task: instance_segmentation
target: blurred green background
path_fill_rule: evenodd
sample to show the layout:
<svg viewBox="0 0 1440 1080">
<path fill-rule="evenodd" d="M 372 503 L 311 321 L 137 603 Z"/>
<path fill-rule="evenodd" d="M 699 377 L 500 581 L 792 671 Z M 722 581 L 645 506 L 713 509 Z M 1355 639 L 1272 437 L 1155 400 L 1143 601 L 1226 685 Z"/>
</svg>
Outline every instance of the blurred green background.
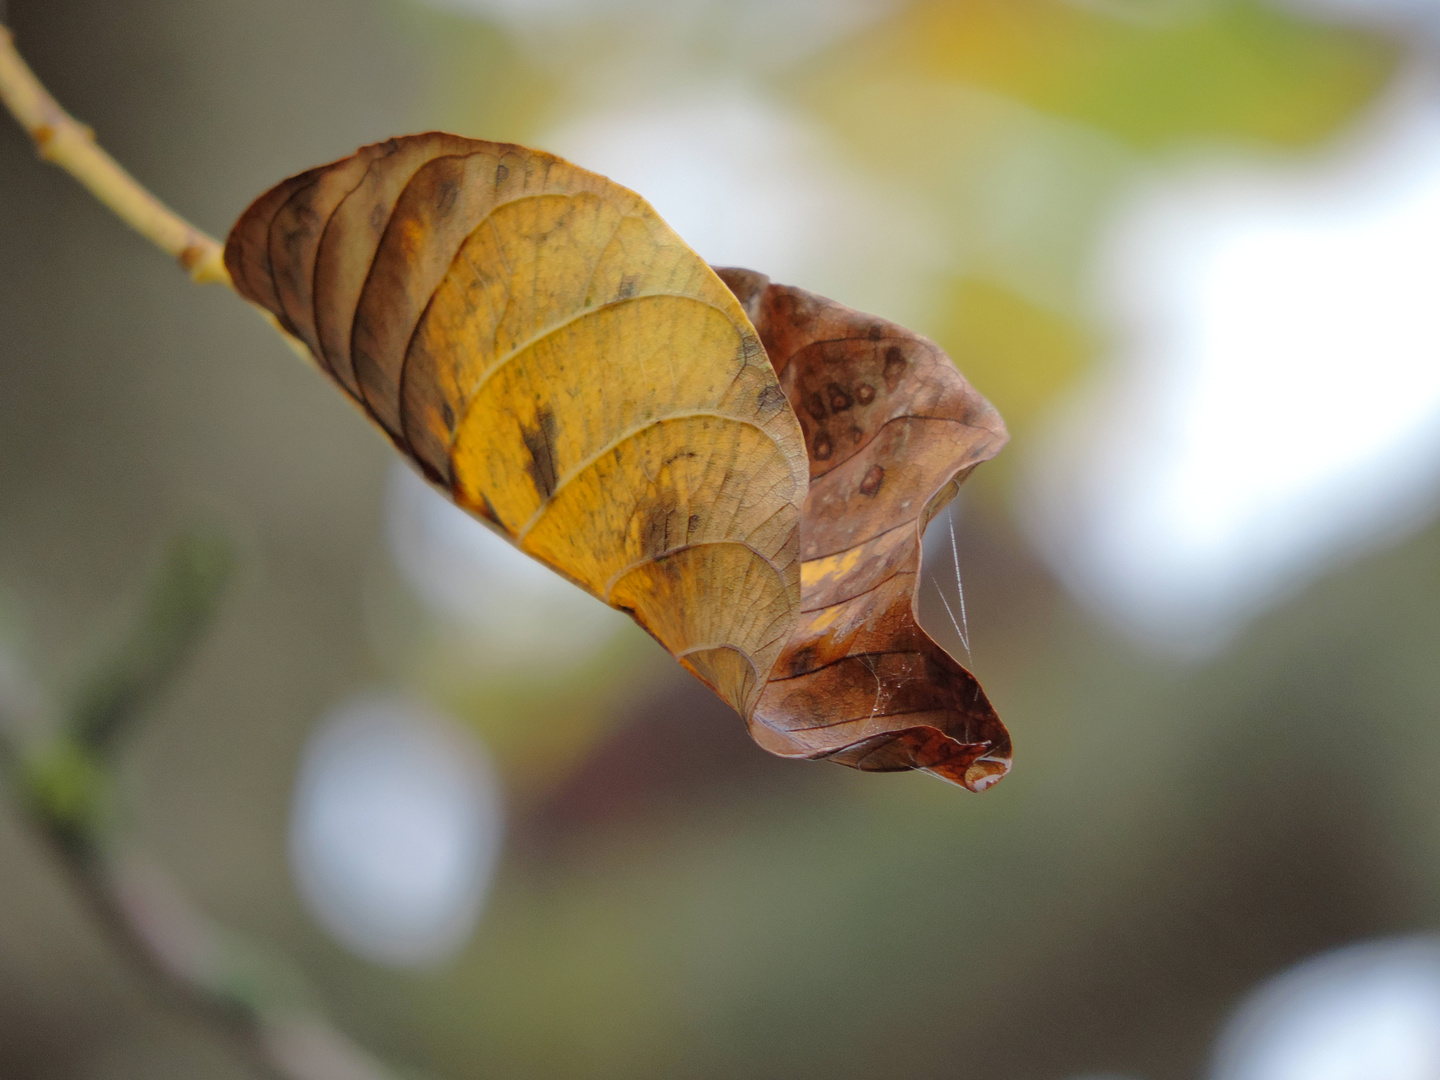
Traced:
<svg viewBox="0 0 1440 1080">
<path fill-rule="evenodd" d="M 914 2 L 427 4 L 411 0 L 9 0 L 9 23 L 37 73 L 118 159 L 180 212 L 217 235 L 277 179 L 395 133 L 437 128 L 548 147 L 641 188 L 713 262 L 770 253 L 762 270 L 932 335 L 1009 420 L 1015 445 L 972 479 L 956 521 L 976 669 L 1016 739 L 1016 769 L 978 798 L 915 775 L 878 776 L 766 757 L 739 721 L 627 624 L 595 623 L 591 642 L 506 641 L 507 611 L 471 624 L 431 605 L 395 553 L 393 452 L 344 400 L 226 291 L 196 288 L 0 122 L 0 641 L 32 668 L 40 693 L 63 697 L 122 629 L 167 539 L 195 520 L 215 524 L 238 544 L 238 575 L 215 628 L 125 753 L 123 819 L 212 915 L 286 952 L 311 980 L 336 1024 L 391 1061 L 441 1077 L 529 1078 L 1175 1078 L 1205 1075 L 1217 1034 L 1245 993 L 1302 958 L 1359 939 L 1435 929 L 1440 913 L 1440 529 L 1427 525 L 1337 564 L 1198 661 L 1150 652 L 1065 591 L 1016 523 L 1028 443 L 1107 357 L 1111 339 L 1087 286 L 1093 251 L 1119 200 L 1156 163 L 1238 151 L 1300 163 L 1356 127 L 1425 49 L 1414 34 L 1240 0 L 918 0 Z M 504 849 L 473 937 L 441 963 L 398 969 L 366 962 L 320 928 L 292 882 L 286 832 L 305 739 L 326 711 L 370 686 L 401 690 L 466 725 L 493 757 L 505 803 Z M 100 934 L 15 806 L 0 802 L 0 1077 L 239 1077 L 250 1075 L 203 1023 L 171 1008 Z M 658 169 L 654 193 L 626 175 L 623 154 L 684 105 L 698 134 L 653 146 L 635 170 L 715 153 L 713 206 L 782 213 L 751 242 L 713 212 L 687 233 L 683 202 L 692 174 Z M 953 585 L 947 539 L 922 604 L 931 631 L 953 645 L 935 589 Z"/>
</svg>

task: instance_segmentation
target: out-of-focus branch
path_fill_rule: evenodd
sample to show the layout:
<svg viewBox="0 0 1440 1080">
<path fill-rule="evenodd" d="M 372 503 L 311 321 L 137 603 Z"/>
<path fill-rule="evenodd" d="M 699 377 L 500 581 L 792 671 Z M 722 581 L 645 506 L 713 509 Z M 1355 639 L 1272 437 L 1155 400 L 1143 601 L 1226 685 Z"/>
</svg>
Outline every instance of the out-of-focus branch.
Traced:
<svg viewBox="0 0 1440 1080">
<path fill-rule="evenodd" d="M 222 244 L 178 215 L 145 188 L 96 143 L 93 131 L 69 115 L 46 89 L 15 48 L 12 32 L 0 21 L 0 99 L 34 141 L 40 157 L 65 170 L 125 222 L 180 263 L 196 283 L 219 283 L 234 287 L 223 260 Z M 250 304 L 302 359 L 313 362 L 308 350 L 300 341 L 287 332 L 269 311 Z"/>
<path fill-rule="evenodd" d="M 228 1031 L 235 1046 L 260 1075 L 278 1080 L 396 1080 L 393 1072 L 326 1021 L 310 1003 L 313 996 L 290 964 L 210 920 L 196 907 L 157 861 L 141 852 L 108 855 L 101 872 L 90 877 L 91 902 L 103 919 L 112 921 L 133 955 L 181 1004 L 206 1014 L 216 1025 Z"/>
<path fill-rule="evenodd" d="M 113 758 L 123 736 L 151 707 L 205 631 L 216 611 L 233 562 L 228 546 L 211 534 L 195 534 L 176 540 L 154 582 L 137 628 L 99 669 L 70 711 L 43 708 L 16 691 L 29 681 L 17 662 L 0 653 L 0 770 L 35 826 L 50 842 L 94 917 L 172 1002 L 209 1022 L 266 1080 L 395 1080 L 395 1074 L 323 1019 L 293 967 L 204 916 L 155 860 L 116 840 L 111 806 Z"/>
<path fill-rule="evenodd" d="M 134 631 L 109 660 L 87 680 L 69 718 L 68 729 L 82 742 L 103 750 L 166 684 L 186 660 L 213 617 L 234 565 L 229 545 L 217 536 L 191 533 L 174 541 Z"/>
</svg>

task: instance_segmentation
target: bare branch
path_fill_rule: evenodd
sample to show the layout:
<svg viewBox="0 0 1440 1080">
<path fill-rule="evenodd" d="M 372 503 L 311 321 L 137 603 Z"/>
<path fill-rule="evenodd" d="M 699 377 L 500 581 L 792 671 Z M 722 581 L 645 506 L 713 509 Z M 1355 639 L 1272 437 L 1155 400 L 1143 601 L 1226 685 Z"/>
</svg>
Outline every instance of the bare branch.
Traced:
<svg viewBox="0 0 1440 1080">
<path fill-rule="evenodd" d="M 65 170 L 122 220 L 178 261 L 196 283 L 220 283 L 234 288 L 223 260 L 222 243 L 180 217 L 139 183 L 96 143 L 93 131 L 70 116 L 49 93 L 15 48 L 12 32 L 0 22 L 0 99 L 33 140 L 41 158 Z M 286 331 L 270 312 L 251 305 L 303 360 L 314 362 L 306 346 Z"/>
<path fill-rule="evenodd" d="M 7 27 L 0 26 L 0 98 L 33 139 L 40 157 L 67 171 L 124 221 L 178 261 L 197 283 L 230 283 L 220 243 L 175 214 L 136 181 L 96 143 L 93 131 L 70 116 L 52 97 L 14 48 L 13 36 Z"/>
<path fill-rule="evenodd" d="M 226 549 L 215 538 L 180 538 L 156 580 L 140 624 L 71 711 L 45 707 L 25 691 L 29 675 L 0 643 L 0 776 L 35 829 L 45 837 L 91 915 L 172 1005 L 205 1020 L 264 1080 L 396 1080 L 396 1074 L 324 1019 L 298 972 L 287 961 L 211 920 L 197 908 L 157 861 L 114 837 L 112 759 L 121 737 L 176 672 L 213 615 L 230 564 Z"/>
</svg>

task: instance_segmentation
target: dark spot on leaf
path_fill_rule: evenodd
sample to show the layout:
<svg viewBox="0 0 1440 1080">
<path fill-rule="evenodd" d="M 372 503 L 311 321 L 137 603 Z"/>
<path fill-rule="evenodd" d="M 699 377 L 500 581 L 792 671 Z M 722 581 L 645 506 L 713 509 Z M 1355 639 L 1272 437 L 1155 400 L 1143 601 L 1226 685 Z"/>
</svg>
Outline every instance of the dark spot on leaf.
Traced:
<svg viewBox="0 0 1440 1080">
<path fill-rule="evenodd" d="M 874 387 L 868 384 L 861 384 L 856 391 L 856 397 L 860 404 L 867 405 L 872 402 L 875 396 L 875 391 Z"/>
<path fill-rule="evenodd" d="M 638 276 L 634 275 L 623 276 L 616 293 L 616 299 L 626 299 L 634 296 L 638 281 Z"/>
<path fill-rule="evenodd" d="M 503 182 L 508 178 L 510 170 L 505 164 L 502 163 L 497 165 L 495 173 L 495 183 L 498 185 Z"/>
<path fill-rule="evenodd" d="M 372 230 L 378 235 L 383 232 L 385 221 L 384 207 L 380 204 L 376 204 L 373 208 L 369 216 L 369 224 Z"/>
<path fill-rule="evenodd" d="M 699 529 L 701 522 L 701 516 L 698 514 L 691 514 L 688 519 L 687 524 L 687 528 L 690 533 L 694 533 Z"/>
<path fill-rule="evenodd" d="M 852 426 L 850 433 L 853 444 L 858 445 L 862 440 L 864 436 L 864 431 L 858 426 Z"/>
<path fill-rule="evenodd" d="M 501 524 L 498 515 L 488 498 L 482 492 L 480 495 L 480 506 L 476 509 L 481 516 L 497 524 Z"/>
<path fill-rule="evenodd" d="M 312 223 L 315 217 L 313 210 L 307 212 L 306 208 L 302 207 L 296 210 L 297 222 L 294 227 L 283 231 L 281 242 L 283 247 L 290 258 L 295 258 L 299 247 L 306 238 L 313 227 Z"/>
<path fill-rule="evenodd" d="M 770 383 L 763 387 L 757 397 L 757 410 L 763 413 L 773 410 L 785 401 L 784 391 L 776 384 Z"/>
<path fill-rule="evenodd" d="M 807 411 L 817 422 L 824 420 L 827 415 L 823 398 L 818 392 L 811 392 L 806 398 L 806 407 Z"/>
<path fill-rule="evenodd" d="M 441 414 L 444 425 L 453 431 L 455 419 L 454 412 L 449 402 L 441 402 Z"/>
<path fill-rule="evenodd" d="M 670 534 L 671 520 L 676 508 L 673 493 L 668 498 L 663 496 L 655 501 L 638 507 L 637 512 L 643 515 L 640 524 L 640 535 L 642 550 L 649 556 L 654 557 L 671 550 L 673 546 Z"/>
<path fill-rule="evenodd" d="M 417 458 L 410 459 L 418 466 L 422 474 L 428 480 L 434 484 L 441 485 L 445 485 L 445 479 L 435 467 L 428 462 Z"/>
<path fill-rule="evenodd" d="M 521 425 L 521 437 L 532 459 L 526 468 L 542 498 L 548 499 L 555 493 L 558 477 L 554 453 L 554 443 L 557 430 L 555 415 L 549 408 L 542 406 L 537 410 L 534 426 Z"/>
<path fill-rule="evenodd" d="M 904 373 L 907 363 L 902 351 L 898 346 L 891 346 L 886 351 L 886 358 L 883 373 L 888 390 L 893 392 Z"/>
<path fill-rule="evenodd" d="M 878 465 L 874 465 L 866 473 L 859 487 L 860 493 L 872 498 L 880 490 L 884 479 L 884 469 Z"/>
<path fill-rule="evenodd" d="M 836 413 L 842 412 L 851 408 L 853 404 L 853 399 L 838 383 L 832 382 L 826 388 L 829 400 L 830 409 Z"/>
<path fill-rule="evenodd" d="M 362 384 L 367 381 L 365 373 L 373 370 L 378 366 L 369 350 L 360 341 L 353 341 L 351 352 L 352 363 Z M 366 411 L 374 415 L 368 404 L 363 393 L 359 400 L 365 405 Z"/>
<path fill-rule="evenodd" d="M 787 323 L 801 331 L 806 330 L 814 321 L 814 313 L 801 304 L 794 295 L 782 292 L 773 301 L 771 322 L 781 324 Z"/>
<path fill-rule="evenodd" d="M 448 216 L 453 210 L 457 200 L 459 191 L 459 182 L 454 179 L 447 179 L 441 183 L 436 200 L 436 211 L 439 216 Z"/>
<path fill-rule="evenodd" d="M 814 646 L 804 646 L 793 653 L 788 659 L 788 665 L 791 676 L 796 676 L 804 674 L 814 666 L 816 657 Z"/>
<path fill-rule="evenodd" d="M 872 324 L 868 329 L 867 336 L 870 341 L 879 341 L 883 336 L 883 327 L 879 324 Z"/>
<path fill-rule="evenodd" d="M 827 460 L 833 455 L 833 444 L 829 436 L 822 432 L 816 438 L 814 442 L 813 453 L 815 458 L 822 461 Z"/>
</svg>

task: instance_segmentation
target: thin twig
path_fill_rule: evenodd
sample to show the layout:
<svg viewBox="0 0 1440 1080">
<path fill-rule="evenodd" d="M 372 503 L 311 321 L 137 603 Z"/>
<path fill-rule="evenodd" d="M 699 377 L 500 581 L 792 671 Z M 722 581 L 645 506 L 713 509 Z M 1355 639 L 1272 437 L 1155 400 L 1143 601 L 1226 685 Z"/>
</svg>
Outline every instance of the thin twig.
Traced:
<svg viewBox="0 0 1440 1080">
<path fill-rule="evenodd" d="M 93 131 L 73 118 L 50 95 L 14 47 L 13 36 L 7 27 L 0 26 L 0 98 L 33 139 L 41 158 L 67 171 L 124 221 L 178 261 L 197 283 L 230 283 L 220 243 L 175 214 L 149 192 L 96 143 Z"/>
<path fill-rule="evenodd" d="M 126 641 L 83 683 L 67 718 L 67 727 L 78 740 L 103 752 L 170 682 L 189 656 L 213 618 L 232 572 L 235 559 L 231 546 L 222 536 L 208 531 L 194 531 L 177 536 L 171 543 L 163 567 L 152 586 L 145 606 Z"/>
<path fill-rule="evenodd" d="M 138 629 L 88 683 L 77 705 L 68 710 L 26 702 L 26 671 L 0 645 L 0 726 L 0 776 L 40 835 L 44 837 L 97 923 L 172 1004 L 207 1022 L 263 1080 L 397 1080 L 394 1073 L 323 1018 L 293 966 L 206 917 L 154 859 L 116 841 L 113 771 L 120 740 L 154 704 L 213 617 L 231 560 L 217 538 L 200 535 L 177 540 L 155 581 Z"/>
<path fill-rule="evenodd" d="M 176 214 L 135 179 L 97 144 L 93 131 L 66 112 L 51 95 L 17 51 L 11 31 L 0 22 L 0 99 L 32 139 L 40 157 L 66 171 L 125 222 L 178 262 L 195 282 L 233 285 L 223 260 L 223 244 Z M 283 328 L 271 313 L 254 304 L 250 304 L 303 360 L 314 362 L 307 348 Z"/>
</svg>

